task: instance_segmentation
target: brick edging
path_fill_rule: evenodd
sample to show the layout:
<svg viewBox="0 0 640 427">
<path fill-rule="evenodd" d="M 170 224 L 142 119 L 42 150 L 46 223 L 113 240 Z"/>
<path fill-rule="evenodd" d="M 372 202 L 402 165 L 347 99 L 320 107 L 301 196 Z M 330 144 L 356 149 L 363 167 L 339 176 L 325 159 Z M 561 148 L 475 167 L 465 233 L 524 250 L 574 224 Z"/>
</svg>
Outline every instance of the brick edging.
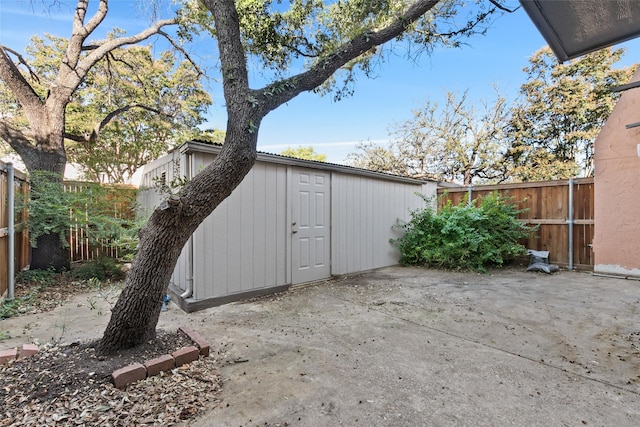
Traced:
<svg viewBox="0 0 640 427">
<path fill-rule="evenodd" d="M 0 350 L 0 365 L 6 364 L 13 360 L 23 359 L 28 357 L 38 352 L 38 346 L 34 344 L 23 344 L 23 345 L 10 349 Z"/>
<path fill-rule="evenodd" d="M 122 389 L 136 381 L 140 380 L 174 369 L 174 368 L 197 360 L 199 356 L 208 357 L 210 352 L 210 346 L 207 341 L 203 339 L 201 335 L 189 328 L 185 327 L 181 327 L 177 330 L 184 334 L 192 341 L 194 345 L 180 348 L 172 353 L 159 356 L 153 359 L 148 360 L 143 363 L 135 363 L 113 371 L 111 377 L 111 381 L 116 388 Z M 9 363 L 10 361 L 26 358 L 38 352 L 38 346 L 34 344 L 25 344 L 11 349 L 0 350 L 0 365 Z"/>
<path fill-rule="evenodd" d="M 148 360 L 141 364 L 139 363 L 132 364 L 116 370 L 111 374 L 111 380 L 116 388 L 122 389 L 135 382 L 173 369 L 176 367 L 198 360 L 199 356 L 208 357 L 210 350 L 210 345 L 198 333 L 186 327 L 179 327 L 178 331 L 185 334 L 194 344 L 193 346 L 182 347 L 169 355 L 167 354 Z"/>
</svg>

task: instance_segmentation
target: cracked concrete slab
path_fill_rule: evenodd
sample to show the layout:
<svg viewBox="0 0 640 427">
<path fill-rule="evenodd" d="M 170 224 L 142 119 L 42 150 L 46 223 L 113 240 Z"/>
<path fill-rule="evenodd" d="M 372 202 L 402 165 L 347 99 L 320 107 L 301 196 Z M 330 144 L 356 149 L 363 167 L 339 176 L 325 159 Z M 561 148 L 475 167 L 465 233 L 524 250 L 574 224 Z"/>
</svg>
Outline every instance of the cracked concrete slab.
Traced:
<svg viewBox="0 0 640 427">
<path fill-rule="evenodd" d="M 197 426 L 265 426 L 374 425 L 378 426 L 613 425 L 636 425 L 640 412 L 640 282 L 593 276 L 587 273 L 562 271 L 553 275 L 508 269 L 482 274 L 440 271 L 408 267 L 392 267 L 368 273 L 340 278 L 251 301 L 235 303 L 190 314 L 183 313 L 174 306 L 161 315 L 160 328 L 187 326 L 199 332 L 211 345 L 212 352 L 223 348 L 228 360 L 220 372 L 226 380 L 221 395 L 223 405 L 184 425 Z M 75 309 L 59 312 L 65 320 L 64 340 L 98 337 L 108 319 L 106 314 L 98 315 L 79 300 Z M 32 322 L 25 336 L 48 338 L 53 332 Z"/>
</svg>

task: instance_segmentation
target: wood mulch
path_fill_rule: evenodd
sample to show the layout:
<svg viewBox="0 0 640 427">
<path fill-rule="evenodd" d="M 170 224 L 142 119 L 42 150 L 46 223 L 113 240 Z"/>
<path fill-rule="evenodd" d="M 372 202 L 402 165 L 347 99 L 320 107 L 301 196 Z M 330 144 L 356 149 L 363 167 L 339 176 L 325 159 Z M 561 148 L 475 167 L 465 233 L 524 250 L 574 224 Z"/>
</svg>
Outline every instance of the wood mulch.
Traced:
<svg viewBox="0 0 640 427">
<path fill-rule="evenodd" d="M 70 425 L 126 426 L 137 425 L 170 426 L 194 417 L 219 404 L 218 396 L 223 383 L 217 369 L 224 363 L 225 355 L 212 349 L 209 357 L 203 357 L 191 363 L 132 384 L 124 390 L 116 389 L 111 383 L 111 373 L 118 368 L 134 363 L 141 363 L 193 343 L 179 331 L 158 331 L 156 340 L 111 357 L 96 356 L 93 342 L 78 342 L 64 345 L 51 343 L 41 346 L 39 352 L 32 356 L 0 366 L 0 426 L 51 426 Z M 65 283 L 48 286 L 45 292 L 39 293 L 37 299 L 25 314 L 44 312 L 56 307 L 75 293 L 87 290 Z"/>
</svg>

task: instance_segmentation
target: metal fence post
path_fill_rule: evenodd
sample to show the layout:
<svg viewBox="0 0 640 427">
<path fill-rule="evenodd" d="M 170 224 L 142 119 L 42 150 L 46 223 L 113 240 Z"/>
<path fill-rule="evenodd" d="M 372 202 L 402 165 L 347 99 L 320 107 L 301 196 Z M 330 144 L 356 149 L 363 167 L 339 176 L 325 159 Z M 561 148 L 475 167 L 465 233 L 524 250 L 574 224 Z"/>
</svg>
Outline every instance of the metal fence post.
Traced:
<svg viewBox="0 0 640 427">
<path fill-rule="evenodd" d="M 7 214 L 8 218 L 8 295 L 7 300 L 14 300 L 15 274 L 15 215 L 14 211 L 15 199 L 15 193 L 14 170 L 13 164 L 9 162 L 7 164 L 7 184 L 8 210 Z"/>
<path fill-rule="evenodd" d="M 568 226 L 568 269 L 571 270 L 573 269 L 573 240 L 574 208 L 574 199 L 573 195 L 574 191 L 574 182 L 573 178 L 570 178 L 568 184 L 568 196 L 569 200 L 568 211 L 568 218 L 567 222 Z"/>
</svg>

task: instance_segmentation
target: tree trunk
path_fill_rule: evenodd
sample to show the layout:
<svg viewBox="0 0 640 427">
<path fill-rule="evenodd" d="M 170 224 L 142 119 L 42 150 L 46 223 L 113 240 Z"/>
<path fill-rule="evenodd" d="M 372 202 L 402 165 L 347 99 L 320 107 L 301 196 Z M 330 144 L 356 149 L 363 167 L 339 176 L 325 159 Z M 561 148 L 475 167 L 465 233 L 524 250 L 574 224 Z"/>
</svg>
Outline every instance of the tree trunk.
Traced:
<svg viewBox="0 0 640 427">
<path fill-rule="evenodd" d="M 167 291 L 170 280 L 181 251 L 188 239 L 198 226 L 240 183 L 253 166 L 257 154 L 256 150 L 257 134 L 248 132 L 244 129 L 230 128 L 232 121 L 236 123 L 246 123 L 246 119 L 240 120 L 229 120 L 226 141 L 219 156 L 184 187 L 179 197 L 172 197 L 154 211 L 146 226 L 140 232 L 140 241 L 137 252 L 125 282 L 125 287 L 112 311 L 110 321 L 97 348 L 97 354 L 112 354 L 122 349 L 131 348 L 155 337 L 155 331 L 161 310 L 162 300 Z M 255 124 L 260 122 L 254 118 Z"/>
<path fill-rule="evenodd" d="M 66 163 L 66 155 L 63 144 L 63 133 L 65 117 L 63 108 L 47 112 L 41 115 L 45 118 L 37 125 L 33 127 L 37 142 L 37 146 L 15 146 L 16 150 L 24 162 L 27 169 L 30 173 L 39 172 L 50 172 L 47 178 L 53 181 L 59 187 L 59 191 L 63 192 L 63 179 Z M 68 270 L 70 265 L 68 252 L 62 243 L 65 236 L 61 236 L 57 233 L 50 233 L 37 237 L 36 246 L 32 248 L 30 269 L 46 269 L 52 267 L 57 271 Z M 31 182 L 32 189 L 38 184 Z"/>
<path fill-rule="evenodd" d="M 52 233 L 40 236 L 36 240 L 36 246 L 32 248 L 30 267 L 31 270 L 39 269 L 43 270 L 51 268 L 58 272 L 67 271 L 70 269 L 70 257 L 69 252 L 62 244 L 60 235 L 56 233 Z"/>
</svg>

